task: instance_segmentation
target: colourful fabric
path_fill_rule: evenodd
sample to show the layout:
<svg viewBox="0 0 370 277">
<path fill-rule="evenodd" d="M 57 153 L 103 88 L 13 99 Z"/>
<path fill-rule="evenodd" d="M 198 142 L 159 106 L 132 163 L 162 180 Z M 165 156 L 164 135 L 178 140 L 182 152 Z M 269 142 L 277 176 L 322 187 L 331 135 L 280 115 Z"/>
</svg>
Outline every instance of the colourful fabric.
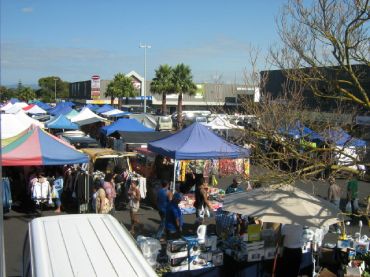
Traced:
<svg viewBox="0 0 370 277">
<path fill-rule="evenodd" d="M 16 166 L 39 165 L 60 165 L 69 164 L 88 163 L 88 156 L 76 150 L 71 146 L 57 138 L 36 127 L 15 141 L 9 144 L 2 149 L 2 166 Z"/>
</svg>

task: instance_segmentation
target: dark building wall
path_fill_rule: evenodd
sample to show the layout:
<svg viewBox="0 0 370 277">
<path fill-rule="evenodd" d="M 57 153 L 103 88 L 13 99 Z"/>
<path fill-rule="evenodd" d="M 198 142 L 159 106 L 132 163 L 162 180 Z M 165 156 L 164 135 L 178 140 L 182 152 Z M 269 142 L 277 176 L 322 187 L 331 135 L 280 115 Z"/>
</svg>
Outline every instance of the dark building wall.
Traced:
<svg viewBox="0 0 370 277">
<path fill-rule="evenodd" d="M 87 80 L 89 81 L 83 81 L 70 83 L 69 86 L 69 97 L 72 99 L 91 99 L 91 80 Z"/>
<path fill-rule="evenodd" d="M 281 96 L 288 90 L 293 91 L 295 87 L 299 87 L 299 85 L 288 79 L 283 70 L 272 70 L 270 71 L 261 71 L 260 74 L 262 80 L 266 80 L 261 88 L 262 94 L 268 93 L 274 98 Z M 320 110 L 327 111 L 331 111 L 338 107 L 339 103 L 333 100 L 315 96 L 309 88 L 303 88 L 304 105 L 312 109 L 320 108 Z M 367 93 L 370 98 L 370 67 L 363 65 L 354 65 L 353 67 L 359 77 L 360 82 L 367 92 Z M 339 70 L 339 67 L 328 67 L 326 68 L 322 68 L 321 70 L 328 80 L 342 79 L 343 80 L 349 80 L 348 74 L 346 72 Z M 334 91 L 326 82 L 317 84 L 321 91 Z M 357 95 L 360 93 L 353 87 L 347 85 L 346 89 L 350 90 L 353 94 Z M 346 103 L 344 102 L 339 104 L 343 107 L 347 105 L 355 106 L 355 102 Z M 309 68 L 302 70 L 311 70 Z"/>
</svg>

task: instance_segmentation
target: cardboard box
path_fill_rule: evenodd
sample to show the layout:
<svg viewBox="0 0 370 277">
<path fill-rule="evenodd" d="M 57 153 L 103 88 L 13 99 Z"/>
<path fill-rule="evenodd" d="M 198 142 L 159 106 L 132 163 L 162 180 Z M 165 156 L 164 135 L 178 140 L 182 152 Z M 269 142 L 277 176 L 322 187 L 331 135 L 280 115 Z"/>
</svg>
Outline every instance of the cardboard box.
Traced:
<svg viewBox="0 0 370 277">
<path fill-rule="evenodd" d="M 257 261 L 261 261 L 265 254 L 265 253 L 264 249 L 260 250 L 256 250 L 248 251 L 247 256 L 247 261 L 250 262 Z"/>
<path fill-rule="evenodd" d="M 166 253 L 168 257 L 168 259 L 169 261 L 173 259 L 176 259 L 186 257 L 188 256 L 188 251 L 174 252 L 176 253 L 169 252 L 167 249 Z"/>
<path fill-rule="evenodd" d="M 340 248 L 350 248 L 351 246 L 351 244 L 349 240 L 338 240 L 337 243 L 337 247 Z"/>
<path fill-rule="evenodd" d="M 260 241 L 261 237 L 261 225 L 255 224 L 249 224 L 247 230 L 248 236 L 248 240 L 251 241 Z"/>
<path fill-rule="evenodd" d="M 274 259 L 275 255 L 276 249 L 275 247 L 268 247 L 264 249 L 264 259 L 267 260 Z"/>
<path fill-rule="evenodd" d="M 214 265 L 215 266 L 222 266 L 223 264 L 223 252 L 221 251 L 213 251 L 212 254 L 212 262 Z"/>
<path fill-rule="evenodd" d="M 186 256 L 184 257 L 169 259 L 170 266 L 175 267 L 181 266 L 184 265 L 188 265 L 189 261 L 188 257 Z"/>
<path fill-rule="evenodd" d="M 168 241 L 167 246 L 168 253 L 169 252 L 173 253 L 185 251 L 189 250 L 187 248 L 187 246 L 188 246 L 186 241 L 182 240 L 174 240 L 172 241 Z"/>
<path fill-rule="evenodd" d="M 202 252 L 197 256 L 201 259 L 203 259 L 207 261 L 208 262 L 212 261 L 212 252 Z"/>
</svg>

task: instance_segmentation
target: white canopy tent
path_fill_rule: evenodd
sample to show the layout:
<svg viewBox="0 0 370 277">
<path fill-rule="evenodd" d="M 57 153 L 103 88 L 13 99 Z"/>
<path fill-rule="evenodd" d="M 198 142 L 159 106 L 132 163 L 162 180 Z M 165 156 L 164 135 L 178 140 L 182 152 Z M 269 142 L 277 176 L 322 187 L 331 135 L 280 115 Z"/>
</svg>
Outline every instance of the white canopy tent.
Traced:
<svg viewBox="0 0 370 277">
<path fill-rule="evenodd" d="M 1 111 L 5 111 L 5 112 L 13 106 L 14 105 L 10 102 L 7 103 L 7 104 L 0 108 Z"/>
<path fill-rule="evenodd" d="M 31 124 L 41 127 L 39 128 L 44 128 L 44 124 L 41 122 L 37 120 L 32 118 L 25 113 L 25 111 L 21 110 L 19 110 L 15 115 L 20 121 L 25 122 L 31 125 Z"/>
<path fill-rule="evenodd" d="M 98 122 L 103 122 L 108 121 L 102 117 L 99 116 L 86 107 L 84 107 L 80 112 L 80 113 L 71 119 L 71 123 L 72 122 L 76 123 L 81 126 Z"/>
<path fill-rule="evenodd" d="M 23 132 L 27 130 L 31 125 L 30 123 L 19 119 L 16 115 L 12 114 L 1 114 L 1 138 L 2 140 L 14 137 Z"/>
<path fill-rule="evenodd" d="M 28 106 L 28 104 L 24 102 L 18 102 L 14 104 L 13 105 L 13 106 L 6 110 L 6 113 L 13 113 L 13 114 L 18 112 L 19 111 L 23 109 L 23 108 Z"/>
<path fill-rule="evenodd" d="M 26 113 L 31 114 L 46 114 L 47 112 L 43 109 L 37 105 L 34 105 L 33 107 L 25 111 Z"/>
<path fill-rule="evenodd" d="M 102 115 L 108 117 L 113 116 L 115 115 L 125 113 L 121 110 L 117 109 L 115 109 L 102 113 Z"/>
<path fill-rule="evenodd" d="M 229 122 L 225 119 L 219 116 L 218 116 L 211 121 L 207 123 L 203 124 L 204 125 L 214 130 L 224 130 L 235 129 L 239 129 L 240 127 L 233 124 Z"/>
</svg>

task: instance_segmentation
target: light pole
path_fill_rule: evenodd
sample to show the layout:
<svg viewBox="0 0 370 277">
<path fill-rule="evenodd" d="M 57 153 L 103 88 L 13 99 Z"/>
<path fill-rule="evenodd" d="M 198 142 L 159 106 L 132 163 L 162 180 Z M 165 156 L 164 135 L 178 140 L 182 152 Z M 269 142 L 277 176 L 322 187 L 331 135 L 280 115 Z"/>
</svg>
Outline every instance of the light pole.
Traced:
<svg viewBox="0 0 370 277">
<path fill-rule="evenodd" d="M 56 87 L 56 82 L 58 79 L 59 78 L 54 78 L 54 86 L 55 100 L 55 104 L 57 101 Z"/>
<path fill-rule="evenodd" d="M 146 115 L 146 50 L 151 48 L 151 45 L 149 45 L 145 43 L 144 44 L 140 43 L 140 48 L 144 48 L 144 80 L 143 84 L 144 100 L 144 112 Z"/>
</svg>

